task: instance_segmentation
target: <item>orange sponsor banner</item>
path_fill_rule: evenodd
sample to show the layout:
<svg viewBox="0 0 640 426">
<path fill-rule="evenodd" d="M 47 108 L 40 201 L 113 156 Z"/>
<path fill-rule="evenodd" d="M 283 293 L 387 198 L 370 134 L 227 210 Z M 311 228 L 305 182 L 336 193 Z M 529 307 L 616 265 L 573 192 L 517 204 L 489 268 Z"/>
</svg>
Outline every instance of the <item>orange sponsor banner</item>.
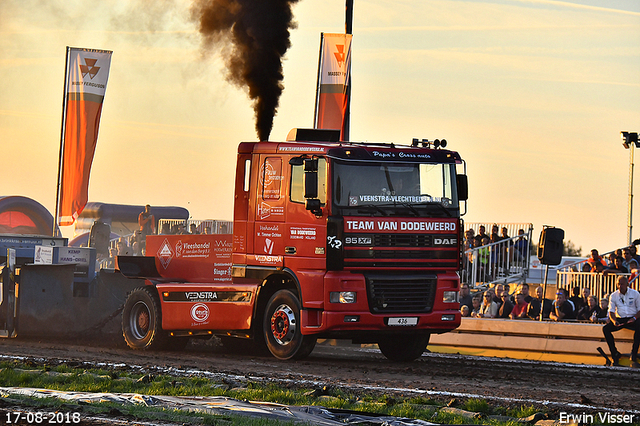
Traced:
<svg viewBox="0 0 640 426">
<path fill-rule="evenodd" d="M 343 129 L 347 102 L 347 86 L 349 81 L 351 58 L 351 44 L 352 34 L 337 34 L 323 33 L 322 37 L 316 107 L 315 128 L 322 129 Z"/>
<path fill-rule="evenodd" d="M 102 107 L 108 78 L 112 52 L 102 50 L 67 48 L 67 67 L 65 85 L 65 99 L 59 181 L 58 224 L 62 226 L 72 225 L 84 208 L 88 200 L 89 177 L 97 140 Z"/>
</svg>

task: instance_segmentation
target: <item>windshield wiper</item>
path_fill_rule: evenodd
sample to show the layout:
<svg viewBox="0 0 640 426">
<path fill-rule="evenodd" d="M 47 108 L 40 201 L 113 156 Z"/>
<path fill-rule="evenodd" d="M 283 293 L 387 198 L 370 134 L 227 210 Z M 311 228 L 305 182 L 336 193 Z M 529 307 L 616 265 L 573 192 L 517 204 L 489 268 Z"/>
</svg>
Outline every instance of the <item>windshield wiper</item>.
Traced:
<svg viewBox="0 0 640 426">
<path fill-rule="evenodd" d="M 404 203 L 397 203 L 400 205 L 407 208 L 418 217 L 420 217 L 420 212 L 411 205 L 411 204 L 402 202 Z"/>
<path fill-rule="evenodd" d="M 356 207 L 361 208 L 363 207 L 368 208 L 372 208 L 376 210 L 384 216 L 388 216 L 388 214 L 385 210 L 374 204 L 366 204 L 364 205 L 359 205 Z"/>
<path fill-rule="evenodd" d="M 424 204 L 428 205 L 432 205 L 440 207 L 449 217 L 452 217 L 452 215 L 450 211 L 444 206 L 439 202 L 431 201 L 433 202 L 428 202 Z"/>
</svg>

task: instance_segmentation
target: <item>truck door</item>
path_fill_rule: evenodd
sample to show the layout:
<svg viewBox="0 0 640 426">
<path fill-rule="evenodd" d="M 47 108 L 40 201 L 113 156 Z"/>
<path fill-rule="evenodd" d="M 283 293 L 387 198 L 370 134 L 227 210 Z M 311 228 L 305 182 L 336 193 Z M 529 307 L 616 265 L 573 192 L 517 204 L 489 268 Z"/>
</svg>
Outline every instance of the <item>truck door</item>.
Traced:
<svg viewBox="0 0 640 426">
<path fill-rule="evenodd" d="M 322 215 L 317 215 L 306 209 L 304 194 L 304 165 L 287 165 L 290 169 L 289 195 L 286 206 L 285 253 L 285 266 L 293 270 L 300 282 L 303 294 L 302 301 L 304 307 L 321 309 L 323 305 L 323 280 L 326 269 L 326 251 L 327 195 L 327 166 L 325 158 L 318 158 L 318 196 L 322 209 Z"/>
<path fill-rule="evenodd" d="M 257 202 L 255 212 L 255 233 L 254 256 L 255 264 L 270 266 L 282 266 L 285 246 L 283 238 L 284 232 L 284 222 L 285 216 L 284 209 L 285 203 L 283 183 L 285 179 L 286 170 L 283 163 L 283 158 L 278 156 L 260 155 L 260 164 L 258 181 Z"/>
</svg>

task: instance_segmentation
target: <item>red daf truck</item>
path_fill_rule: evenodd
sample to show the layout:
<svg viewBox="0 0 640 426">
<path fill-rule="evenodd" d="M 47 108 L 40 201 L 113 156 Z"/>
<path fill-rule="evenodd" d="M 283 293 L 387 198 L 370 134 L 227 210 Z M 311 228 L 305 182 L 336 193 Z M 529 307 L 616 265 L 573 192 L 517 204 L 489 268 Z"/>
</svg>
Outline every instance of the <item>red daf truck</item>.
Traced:
<svg viewBox="0 0 640 426">
<path fill-rule="evenodd" d="M 129 347 L 140 349 L 184 342 L 187 337 L 215 334 L 230 343 L 232 338 L 247 338 L 265 346 L 279 359 L 303 358 L 311 353 L 318 338 L 350 339 L 355 343 L 377 343 L 383 354 L 392 361 L 416 360 L 426 348 L 431 334 L 450 331 L 460 324 L 458 296 L 462 233 L 461 206 L 467 199 L 467 175 L 457 173 L 457 165 L 464 165 L 459 154 L 427 141 L 415 141 L 410 145 L 339 142 L 336 132 L 294 129 L 285 142 L 247 142 L 239 144 L 236 170 L 233 234 L 199 235 L 156 235 L 147 237 L 147 257 L 118 257 L 119 268 L 126 277 L 145 278 L 145 285 L 129 293 L 123 312 L 123 333 Z"/>
</svg>

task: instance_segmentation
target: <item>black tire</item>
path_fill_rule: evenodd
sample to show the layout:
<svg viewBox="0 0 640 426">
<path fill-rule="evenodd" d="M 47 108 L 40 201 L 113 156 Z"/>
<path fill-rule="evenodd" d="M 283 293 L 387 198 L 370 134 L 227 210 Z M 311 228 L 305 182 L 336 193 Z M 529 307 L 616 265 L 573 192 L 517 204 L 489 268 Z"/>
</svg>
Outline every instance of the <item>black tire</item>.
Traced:
<svg viewBox="0 0 640 426">
<path fill-rule="evenodd" d="M 422 334 L 418 335 L 406 335 L 390 336 L 379 340 L 378 346 L 383 355 L 389 360 L 397 362 L 405 362 L 412 361 L 420 357 L 425 350 L 430 340 L 430 334 Z"/>
<path fill-rule="evenodd" d="M 285 290 L 280 290 L 271 297 L 266 308 L 263 323 L 263 332 L 267 348 L 276 358 L 284 360 L 293 359 L 300 359 L 306 357 L 313 351 L 316 342 L 316 338 L 312 336 L 305 336 L 301 334 L 300 325 L 300 314 L 301 306 L 299 300 L 291 291 Z"/>
<path fill-rule="evenodd" d="M 155 349 L 161 349 L 165 348 L 168 340 L 168 335 L 161 329 L 161 312 L 160 303 L 158 295 L 154 293 L 155 288 L 145 286 L 133 290 L 128 296 L 123 309 L 122 318 L 122 329 L 124 338 L 127 344 L 130 348 L 138 350 Z"/>
</svg>

